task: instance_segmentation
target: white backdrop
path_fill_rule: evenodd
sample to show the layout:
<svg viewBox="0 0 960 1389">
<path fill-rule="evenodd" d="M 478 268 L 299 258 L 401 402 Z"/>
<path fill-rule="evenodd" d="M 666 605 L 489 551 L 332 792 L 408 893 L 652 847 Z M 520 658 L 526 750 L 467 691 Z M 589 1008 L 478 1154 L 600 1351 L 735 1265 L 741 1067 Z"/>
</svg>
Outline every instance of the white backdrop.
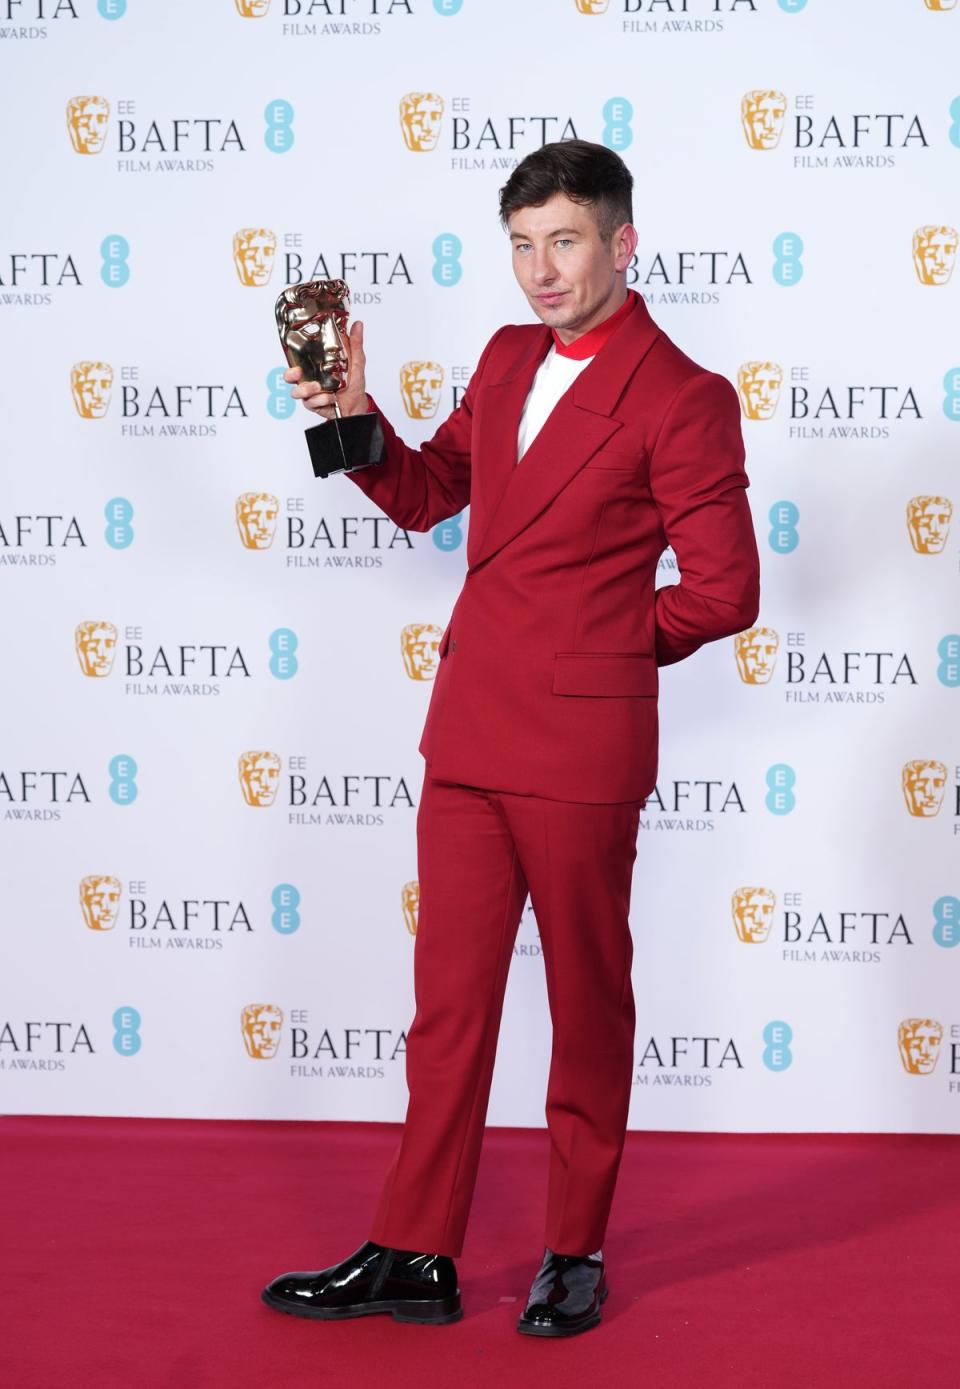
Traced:
<svg viewBox="0 0 960 1389">
<path fill-rule="evenodd" d="M 658 1129 L 956 1131 L 960 1112 L 960 791 L 957 465 L 960 419 L 959 270 L 953 270 L 960 216 L 960 8 L 950 0 L 753 0 L 328 0 L 28 0 L 0 8 L 7 92 L 0 300 L 6 330 L 1 558 L 4 601 L 0 1106 L 13 1112 L 397 1120 L 404 1113 L 403 1032 L 412 1017 L 411 936 L 402 895 L 416 877 L 414 826 L 423 766 L 416 750 L 432 669 L 404 664 L 400 633 L 411 623 L 444 628 L 463 576 L 467 517 L 428 536 L 397 533 L 346 479 L 313 480 L 297 411 L 282 387 L 272 302 L 288 280 L 345 274 L 366 327 L 371 390 L 408 442 L 426 439 L 454 405 L 489 335 L 503 322 L 529 320 L 496 216 L 497 192 L 519 157 L 563 133 L 610 143 L 632 167 L 640 247 L 633 279 L 658 322 L 688 354 L 742 386 L 752 505 L 763 559 L 762 631 L 715 645 L 662 672 L 660 784 L 643 817 L 634 890 L 638 1027 L 633 1127 Z M 535 919 L 526 911 L 511 975 L 490 1118 L 499 1124 L 540 1124 L 550 1034 Z M 419 362 L 434 418 L 409 419 L 399 374 Z M 247 804 L 237 759 L 260 753 L 246 790 L 273 803 Z M 404 130 L 400 99 L 429 93 Z"/>
</svg>

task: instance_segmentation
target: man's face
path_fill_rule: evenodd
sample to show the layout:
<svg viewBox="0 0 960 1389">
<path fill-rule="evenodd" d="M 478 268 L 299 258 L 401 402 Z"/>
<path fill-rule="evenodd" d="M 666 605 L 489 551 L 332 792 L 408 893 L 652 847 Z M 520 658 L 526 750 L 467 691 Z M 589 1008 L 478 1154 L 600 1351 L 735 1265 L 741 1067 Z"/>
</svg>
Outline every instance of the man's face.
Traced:
<svg viewBox="0 0 960 1389">
<path fill-rule="evenodd" d="M 601 238 L 593 209 L 557 193 L 541 206 L 521 208 L 508 219 L 514 274 L 534 313 L 550 328 L 571 334 L 569 342 L 608 316 L 608 307 L 637 247 L 637 233 L 629 223 L 620 225 L 607 243 Z"/>
</svg>

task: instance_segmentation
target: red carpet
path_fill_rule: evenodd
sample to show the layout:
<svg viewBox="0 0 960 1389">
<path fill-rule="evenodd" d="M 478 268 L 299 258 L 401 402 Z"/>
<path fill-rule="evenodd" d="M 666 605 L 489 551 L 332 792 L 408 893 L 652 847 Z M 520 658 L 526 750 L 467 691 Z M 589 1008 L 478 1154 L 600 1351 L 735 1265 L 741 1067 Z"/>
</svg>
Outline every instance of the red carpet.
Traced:
<svg viewBox="0 0 960 1389">
<path fill-rule="evenodd" d="M 276 1386 L 388 1386 L 392 1389 L 635 1386 L 651 1389 L 955 1389 L 959 1382 L 960 1139 L 955 1137 L 630 1134 L 606 1252 L 611 1288 L 602 1326 L 572 1341 L 521 1338 L 512 1327 L 541 1252 L 545 1134 L 494 1129 L 488 1133 L 470 1235 L 460 1269 L 466 1318 L 454 1327 L 409 1327 L 378 1316 L 341 1325 L 317 1324 L 276 1314 L 258 1302 L 261 1284 L 279 1271 L 332 1263 L 359 1245 L 396 1130 L 377 1125 L 24 1118 L 0 1119 L 0 1188 L 3 1212 L 0 1305 L 0 1383 L 7 1389 L 272 1389 Z"/>
</svg>

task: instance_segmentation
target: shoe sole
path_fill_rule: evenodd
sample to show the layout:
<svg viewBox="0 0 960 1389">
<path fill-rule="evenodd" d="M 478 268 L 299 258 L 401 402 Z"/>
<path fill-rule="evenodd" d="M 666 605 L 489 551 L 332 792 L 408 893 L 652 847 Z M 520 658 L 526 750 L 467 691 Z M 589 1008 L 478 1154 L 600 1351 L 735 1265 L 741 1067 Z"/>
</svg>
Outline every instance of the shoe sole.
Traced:
<svg viewBox="0 0 960 1389">
<path fill-rule="evenodd" d="M 435 1302 L 397 1301 L 379 1301 L 350 1305 L 338 1308 L 312 1308 L 289 1305 L 284 1301 L 271 1296 L 265 1288 L 261 1294 L 261 1299 L 267 1306 L 286 1314 L 312 1320 L 343 1320 L 378 1314 L 390 1314 L 396 1322 L 429 1325 L 442 1325 L 456 1323 L 464 1317 L 459 1298 L 443 1299 Z"/>
<path fill-rule="evenodd" d="M 522 1334 L 547 1338 L 563 1338 L 577 1335 L 594 1328 L 601 1323 L 601 1315 L 599 1309 L 594 1316 L 575 1327 L 563 1327 L 539 1325 L 535 1323 L 526 1323 L 522 1318 L 518 1321 L 516 1330 Z M 606 1299 L 609 1291 L 605 1289 L 600 1298 L 601 1305 Z"/>
</svg>

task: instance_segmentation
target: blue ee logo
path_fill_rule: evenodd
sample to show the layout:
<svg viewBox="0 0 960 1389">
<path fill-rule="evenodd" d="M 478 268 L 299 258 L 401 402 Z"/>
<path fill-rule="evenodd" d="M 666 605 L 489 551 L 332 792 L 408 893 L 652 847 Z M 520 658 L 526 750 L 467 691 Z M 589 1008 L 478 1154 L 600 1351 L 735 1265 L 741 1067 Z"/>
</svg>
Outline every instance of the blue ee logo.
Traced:
<svg viewBox="0 0 960 1389">
<path fill-rule="evenodd" d="M 793 1031 L 789 1024 L 781 1020 L 770 1021 L 764 1028 L 762 1035 L 765 1046 L 762 1056 L 763 1064 L 771 1071 L 782 1072 L 792 1064 L 793 1056 L 789 1045 L 793 1038 Z"/>
<path fill-rule="evenodd" d="M 295 412 L 296 402 L 291 395 L 292 385 L 284 380 L 284 373 L 287 367 L 278 367 L 269 372 L 267 378 L 268 394 L 266 405 L 268 412 L 276 419 L 281 420 L 291 418 Z"/>
<path fill-rule="evenodd" d="M 130 270 L 127 262 L 130 252 L 129 244 L 124 237 L 117 235 L 109 235 L 101 242 L 100 251 L 102 259 L 101 278 L 105 285 L 112 288 L 119 288 L 125 286 L 130 277 Z"/>
<path fill-rule="evenodd" d="M 947 895 L 939 898 L 933 905 L 934 926 L 932 933 L 935 943 L 942 948 L 952 948 L 960 944 L 960 899 Z"/>
<path fill-rule="evenodd" d="M 104 533 L 104 538 L 108 546 L 117 550 L 125 549 L 133 543 L 134 533 L 131 522 L 134 512 L 133 506 L 126 498 L 114 497 L 107 502 L 104 508 L 104 514 L 107 524 Z"/>
<path fill-rule="evenodd" d="M 433 0 L 433 6 L 436 13 L 442 16 L 451 17 L 457 14 L 462 9 L 463 0 Z"/>
<path fill-rule="evenodd" d="M 285 153 L 291 149 L 296 138 L 292 126 L 294 115 L 294 109 L 290 103 L 282 98 L 269 102 L 264 111 L 266 126 L 264 138 L 267 149 L 274 153 Z"/>
<path fill-rule="evenodd" d="M 768 513 L 772 528 L 768 537 L 771 548 L 778 553 L 789 553 L 796 549 L 799 542 L 799 536 L 796 528 L 799 518 L 799 509 L 792 501 L 782 500 L 773 504 Z"/>
<path fill-rule="evenodd" d="M 97 9 L 100 16 L 105 20 L 114 21 L 122 18 L 125 14 L 127 6 L 127 0 L 97 0 Z"/>
<path fill-rule="evenodd" d="M 137 1009 L 128 1006 L 119 1008 L 113 1013 L 112 1020 L 114 1028 L 113 1045 L 119 1055 L 127 1057 L 134 1056 L 139 1052 L 142 1042 L 139 1032 L 141 1017 Z"/>
<path fill-rule="evenodd" d="M 793 790 L 796 778 L 794 770 L 787 764 L 775 764 L 768 769 L 766 776 L 767 794 L 765 798 L 765 806 L 773 815 L 784 815 L 789 813 L 795 808 L 796 800 Z"/>
<path fill-rule="evenodd" d="M 301 899 L 298 889 L 292 884 L 284 883 L 275 887 L 271 894 L 271 903 L 274 909 L 271 916 L 271 924 L 274 930 L 283 935 L 294 934 L 302 924 L 298 909 Z"/>
<path fill-rule="evenodd" d="M 293 678 L 298 673 L 298 661 L 295 653 L 298 646 L 298 638 L 292 630 L 287 628 L 280 628 L 271 633 L 269 639 L 269 647 L 271 654 L 269 662 L 269 671 L 276 679 L 285 680 Z"/>
<path fill-rule="evenodd" d="M 626 149 L 632 142 L 633 134 L 630 123 L 634 113 L 632 105 L 626 98 L 614 97 L 607 100 L 601 110 L 605 122 L 602 134 L 602 143 L 611 150 L 620 151 Z"/>
<path fill-rule="evenodd" d="M 434 259 L 432 274 L 436 283 L 442 287 L 452 287 L 458 283 L 462 274 L 460 259 L 462 252 L 462 241 L 453 233 L 442 233 L 435 238 L 432 244 Z"/>
<path fill-rule="evenodd" d="M 807 0 L 778 0 L 779 7 L 786 13 L 798 13 L 806 7 Z"/>
<path fill-rule="evenodd" d="M 943 409 L 946 416 L 951 422 L 960 422 L 960 366 L 949 370 L 943 378 L 944 397 L 943 404 Z"/>
<path fill-rule="evenodd" d="M 796 233 L 785 232 L 778 235 L 773 241 L 774 261 L 772 273 L 775 281 L 783 287 L 789 287 L 799 282 L 803 274 L 802 256 L 804 249 L 804 243 Z"/>
<path fill-rule="evenodd" d="M 960 634 L 950 634 L 943 637 L 938 644 L 937 650 L 940 660 L 937 670 L 938 680 L 944 685 L 950 688 L 960 688 Z"/>
<path fill-rule="evenodd" d="M 431 532 L 434 545 L 441 551 L 452 551 L 458 549 L 463 540 L 462 526 L 463 512 L 460 512 L 435 526 Z"/>
<path fill-rule="evenodd" d="M 115 804 L 123 806 L 131 804 L 136 800 L 138 793 L 136 779 L 138 768 L 136 761 L 128 755 L 118 754 L 111 759 L 108 768 L 110 779 L 108 790 L 110 797 Z"/>
<path fill-rule="evenodd" d="M 954 98 L 949 107 L 949 113 L 952 119 L 949 129 L 949 139 L 956 147 L 960 148 L 960 96 Z"/>
</svg>

